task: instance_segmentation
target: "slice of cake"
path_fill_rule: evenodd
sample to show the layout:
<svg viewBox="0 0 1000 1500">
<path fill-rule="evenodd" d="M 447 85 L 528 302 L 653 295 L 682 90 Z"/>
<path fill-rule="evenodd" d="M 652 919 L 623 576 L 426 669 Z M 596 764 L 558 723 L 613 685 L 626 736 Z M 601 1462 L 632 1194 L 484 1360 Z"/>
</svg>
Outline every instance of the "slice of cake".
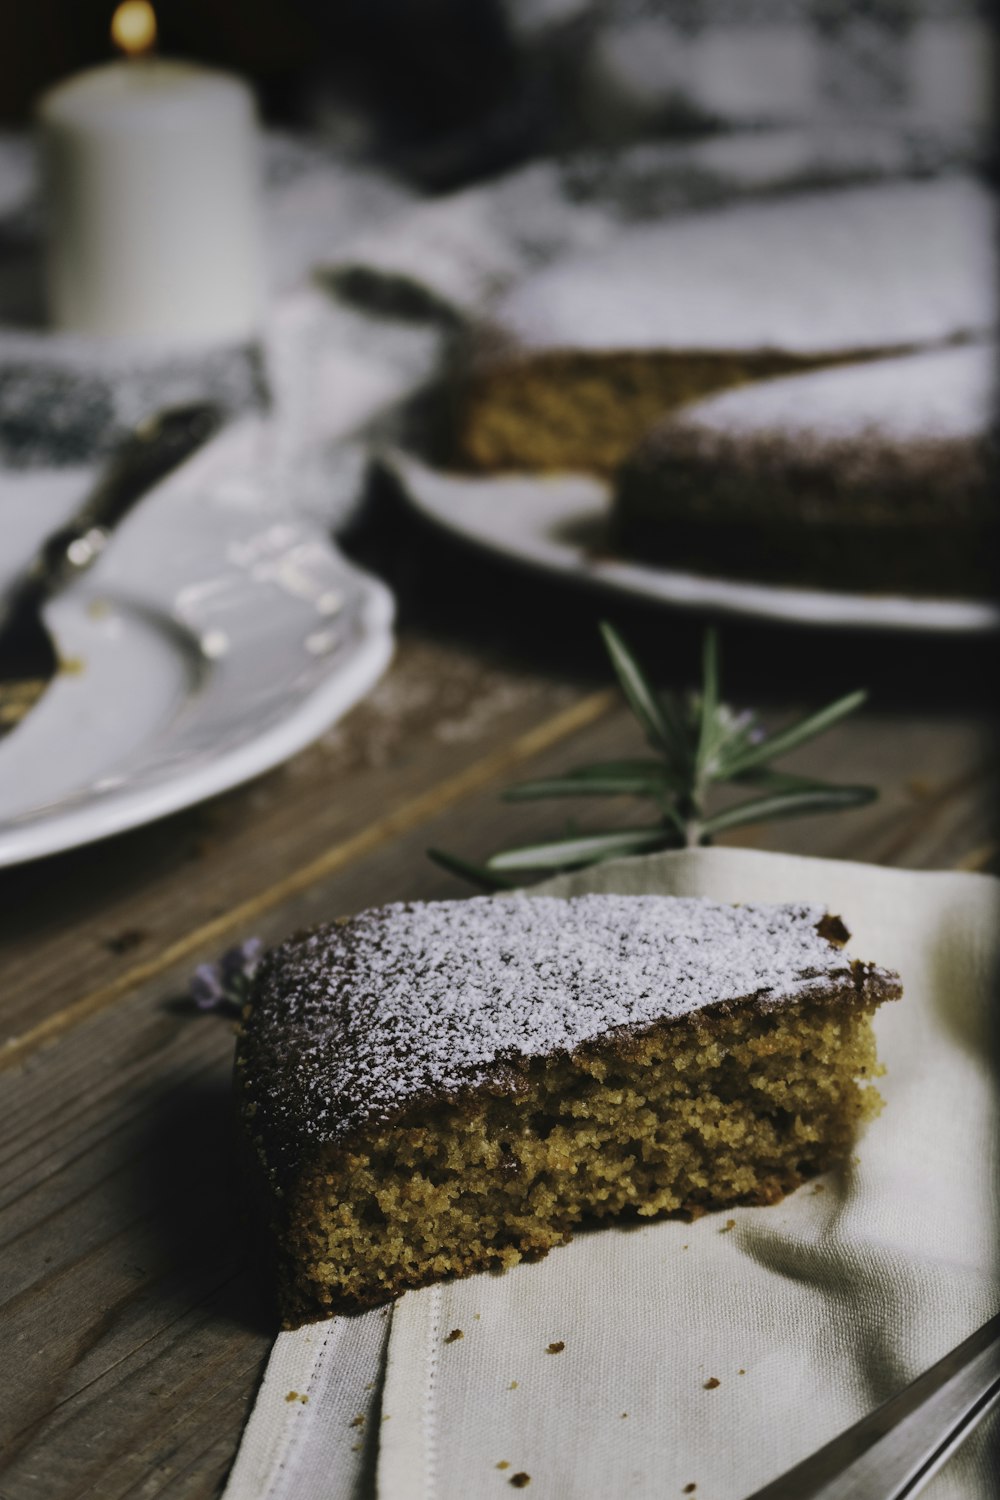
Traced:
<svg viewBox="0 0 1000 1500">
<path fill-rule="evenodd" d="M 885 593 L 992 597 L 1000 532 L 993 491 L 996 347 L 968 346 L 767 381 L 705 399 L 667 418 L 642 441 L 621 471 L 612 518 L 614 544 L 627 554 L 655 564 L 717 576 Z"/>
<path fill-rule="evenodd" d="M 522 281 L 497 307 L 458 398 L 457 461 L 482 469 L 582 469 L 610 473 L 664 411 L 725 387 L 873 355 L 898 352 L 988 331 L 995 323 L 994 205 L 991 195 L 973 179 L 958 174 L 938 180 L 816 192 L 713 210 L 623 232 L 599 250 L 567 258 Z"/>
<path fill-rule="evenodd" d="M 570 899 L 514 897 L 386 906 L 294 938 L 265 957 L 246 1013 L 235 1064 L 238 1104 L 251 1167 L 276 1244 L 280 1309 L 288 1325 L 387 1300 L 412 1287 L 543 1254 L 585 1219 L 771 1202 L 850 1153 L 859 1124 L 880 1106 L 869 1080 L 879 1071 L 869 1018 L 878 1004 L 901 994 L 896 974 L 843 956 L 846 931 L 838 919 L 805 905 L 735 907 L 698 899 L 589 895 Z"/>
</svg>

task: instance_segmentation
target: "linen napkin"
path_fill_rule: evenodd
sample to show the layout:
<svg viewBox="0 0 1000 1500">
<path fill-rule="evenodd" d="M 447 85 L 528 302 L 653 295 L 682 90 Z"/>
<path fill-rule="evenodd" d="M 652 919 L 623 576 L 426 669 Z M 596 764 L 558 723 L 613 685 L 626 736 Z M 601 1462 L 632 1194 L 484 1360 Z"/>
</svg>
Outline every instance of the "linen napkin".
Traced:
<svg viewBox="0 0 1000 1500">
<path fill-rule="evenodd" d="M 852 932 L 851 952 L 900 969 L 906 993 L 876 1017 L 886 1109 L 866 1130 L 854 1159 L 775 1206 L 588 1231 L 540 1262 L 409 1293 L 390 1312 L 336 1319 L 279 1337 L 226 1494 L 227 1500 L 361 1500 L 456 1500 L 526 1487 L 549 1500 L 686 1495 L 737 1500 L 795 1464 L 910 1381 L 997 1310 L 998 1288 L 993 1261 L 997 1198 L 994 1089 L 990 1045 L 1000 886 L 991 876 L 921 873 L 744 851 L 707 849 L 615 862 L 535 888 L 548 894 L 661 892 L 736 901 L 814 900 L 841 914 Z M 993 1494 L 986 1423 L 924 1491 L 937 1500 L 971 1500 Z"/>
</svg>

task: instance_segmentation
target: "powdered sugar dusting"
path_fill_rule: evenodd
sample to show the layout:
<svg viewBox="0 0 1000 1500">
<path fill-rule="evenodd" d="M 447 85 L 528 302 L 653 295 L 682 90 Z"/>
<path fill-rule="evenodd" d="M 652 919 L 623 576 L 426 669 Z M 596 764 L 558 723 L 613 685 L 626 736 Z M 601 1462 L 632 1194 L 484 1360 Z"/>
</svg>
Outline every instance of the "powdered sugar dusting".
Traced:
<svg viewBox="0 0 1000 1500">
<path fill-rule="evenodd" d="M 264 1134 L 287 1141 L 334 1140 L 367 1123 L 391 1119 L 416 1099 L 458 1092 L 492 1078 L 511 1079 L 519 1060 L 570 1050 L 621 1028 L 641 1028 L 661 1019 L 678 1019 L 708 1007 L 750 997 L 770 1007 L 836 986 L 853 988 L 850 963 L 816 928 L 825 913 L 808 905 L 734 907 L 700 899 L 598 894 L 564 900 L 550 897 L 489 898 L 384 907 L 292 940 L 265 959 L 241 1049 L 242 1084 Z"/>
<path fill-rule="evenodd" d="M 956 175 L 928 183 L 901 183 L 795 196 L 779 202 L 740 204 L 624 232 L 600 251 L 561 260 L 519 284 L 497 310 L 496 323 L 527 349 L 779 350 L 804 355 L 932 343 L 991 329 L 996 313 L 992 199 L 975 180 Z"/>
<path fill-rule="evenodd" d="M 689 405 L 677 415 L 686 427 L 735 436 L 781 433 L 790 437 L 840 441 L 880 435 L 894 441 L 939 441 L 983 438 L 991 428 L 995 412 L 997 349 L 993 342 L 932 351 L 751 383 Z"/>
</svg>

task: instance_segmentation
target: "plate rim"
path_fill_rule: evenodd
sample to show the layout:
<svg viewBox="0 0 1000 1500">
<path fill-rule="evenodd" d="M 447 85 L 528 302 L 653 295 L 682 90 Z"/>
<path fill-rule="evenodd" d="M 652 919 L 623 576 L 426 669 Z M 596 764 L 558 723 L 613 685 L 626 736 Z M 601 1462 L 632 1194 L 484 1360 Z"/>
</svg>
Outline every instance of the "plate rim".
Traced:
<svg viewBox="0 0 1000 1500">
<path fill-rule="evenodd" d="M 407 472 L 416 469 L 440 479 L 531 481 L 532 475 L 512 471 L 494 475 L 467 475 L 434 467 L 399 446 L 382 448 L 378 456 L 396 480 L 403 501 L 428 521 L 488 553 L 582 585 L 688 611 L 714 611 L 731 617 L 832 629 L 856 629 L 913 635 L 982 636 L 1000 630 L 1000 608 L 986 601 L 910 598 L 893 594 L 874 598 L 856 593 L 741 582 L 622 560 L 590 562 L 581 549 L 573 562 L 562 560 L 534 546 L 538 534 L 529 530 L 509 538 L 498 538 L 476 524 L 476 513 L 470 508 L 468 521 L 458 519 L 448 506 L 437 503 L 408 481 Z M 540 484 L 554 479 L 577 480 L 610 498 L 610 486 L 596 475 L 568 472 L 557 475 L 535 475 Z"/>
<path fill-rule="evenodd" d="M 151 823 L 233 789 L 280 765 L 312 742 L 366 695 L 382 675 L 394 653 L 395 600 L 385 584 L 344 557 L 334 543 L 323 539 L 360 591 L 353 620 L 356 628 L 349 658 L 341 662 L 280 722 L 201 765 L 179 773 L 158 784 L 129 791 L 116 789 L 112 798 L 95 795 L 82 804 L 65 811 L 56 810 L 21 826 L 9 823 L 0 829 L 0 868 L 9 868 L 94 843 Z"/>
</svg>

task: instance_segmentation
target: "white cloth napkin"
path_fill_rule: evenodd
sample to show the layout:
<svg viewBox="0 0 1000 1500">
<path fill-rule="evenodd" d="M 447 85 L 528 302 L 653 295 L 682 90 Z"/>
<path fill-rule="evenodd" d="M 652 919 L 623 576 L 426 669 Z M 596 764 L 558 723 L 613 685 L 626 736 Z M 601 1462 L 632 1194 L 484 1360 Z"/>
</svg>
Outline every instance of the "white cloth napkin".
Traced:
<svg viewBox="0 0 1000 1500">
<path fill-rule="evenodd" d="M 543 1261 L 406 1294 L 392 1309 L 279 1335 L 225 1500 L 356 1500 L 375 1491 L 382 1500 L 463 1500 L 473 1494 L 506 1493 L 516 1476 L 529 1475 L 531 1493 L 552 1500 L 682 1495 L 738 1500 L 794 1464 L 910 1381 L 997 1310 L 994 1258 L 997 1189 L 994 1084 L 989 1052 L 1000 884 L 988 876 L 916 872 L 711 848 L 618 862 L 548 883 L 546 892 L 662 892 L 737 901 L 816 900 L 843 916 L 852 932 L 851 951 L 901 970 L 906 995 L 877 1016 L 886 1109 L 868 1128 L 852 1161 L 776 1206 L 587 1232 Z M 984 1427 L 924 1492 L 938 1500 L 968 1500 L 993 1494 Z"/>
</svg>

